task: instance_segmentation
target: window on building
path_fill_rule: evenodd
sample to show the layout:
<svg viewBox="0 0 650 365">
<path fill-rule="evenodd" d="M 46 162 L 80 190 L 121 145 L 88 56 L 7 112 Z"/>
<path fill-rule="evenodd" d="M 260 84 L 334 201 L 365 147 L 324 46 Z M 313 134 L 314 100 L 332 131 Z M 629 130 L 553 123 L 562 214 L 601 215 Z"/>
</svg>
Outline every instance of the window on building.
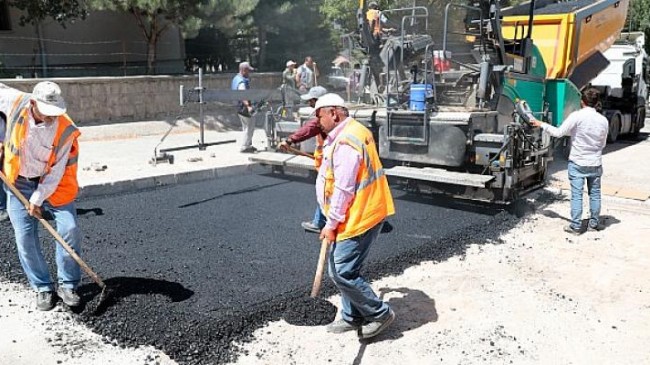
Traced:
<svg viewBox="0 0 650 365">
<path fill-rule="evenodd" d="M 0 0 L 0 31 L 4 31 L 11 30 L 11 25 L 9 12 L 9 8 L 6 0 Z"/>
</svg>

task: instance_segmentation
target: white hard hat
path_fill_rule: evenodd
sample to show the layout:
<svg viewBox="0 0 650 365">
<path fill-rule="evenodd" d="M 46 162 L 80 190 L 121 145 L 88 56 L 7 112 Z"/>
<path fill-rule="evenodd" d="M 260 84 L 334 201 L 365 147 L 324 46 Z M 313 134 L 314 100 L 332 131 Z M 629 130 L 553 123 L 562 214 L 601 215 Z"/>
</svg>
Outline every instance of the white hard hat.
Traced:
<svg viewBox="0 0 650 365">
<path fill-rule="evenodd" d="M 333 93 L 329 93 L 324 95 L 318 99 L 316 103 L 314 108 L 316 112 L 321 108 L 326 107 L 345 107 L 345 102 L 343 98 L 337 94 Z"/>
<path fill-rule="evenodd" d="M 35 100 L 38 111 L 45 116 L 60 116 L 66 112 L 66 105 L 61 93 L 61 89 L 56 83 L 49 81 L 43 81 L 35 85 L 32 94 L 32 99 Z"/>
<path fill-rule="evenodd" d="M 315 86 L 311 88 L 310 88 L 308 92 L 308 93 L 301 95 L 301 99 L 307 101 L 313 99 L 318 99 L 324 95 L 327 94 L 327 90 L 324 87 L 320 86 Z"/>
</svg>

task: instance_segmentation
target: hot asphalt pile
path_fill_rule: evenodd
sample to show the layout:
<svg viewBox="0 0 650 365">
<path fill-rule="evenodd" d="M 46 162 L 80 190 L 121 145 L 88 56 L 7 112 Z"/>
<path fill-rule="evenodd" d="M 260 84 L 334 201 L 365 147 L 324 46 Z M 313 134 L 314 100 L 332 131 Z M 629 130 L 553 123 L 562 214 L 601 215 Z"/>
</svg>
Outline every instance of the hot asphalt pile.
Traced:
<svg viewBox="0 0 650 365">
<path fill-rule="evenodd" d="M 111 290 L 108 302 L 97 308 L 99 288 L 86 278 L 79 292 L 89 301 L 75 318 L 123 346 L 153 345 L 181 363 L 196 364 L 218 363 L 232 360 L 238 352 L 233 342 L 249 340 L 252 332 L 269 321 L 280 319 L 285 312 L 306 301 L 314 275 L 320 244 L 317 236 L 301 229 L 300 222 L 311 217 L 316 204 L 313 181 L 267 175 L 245 175 L 121 195 L 82 200 L 78 204 L 80 223 L 84 232 L 83 257 L 104 279 Z M 442 260 L 463 254 L 467 245 L 495 239 L 517 221 L 509 213 L 474 205 L 459 205 L 394 190 L 397 215 L 391 218 L 370 254 L 365 275 L 371 279 L 395 273 L 424 260 Z M 24 281 L 15 250 L 11 225 L 0 223 L 0 277 L 15 281 Z M 48 260 L 52 263 L 52 239 L 41 229 L 47 249 Z M 327 278 L 320 297 L 336 293 Z"/>
</svg>

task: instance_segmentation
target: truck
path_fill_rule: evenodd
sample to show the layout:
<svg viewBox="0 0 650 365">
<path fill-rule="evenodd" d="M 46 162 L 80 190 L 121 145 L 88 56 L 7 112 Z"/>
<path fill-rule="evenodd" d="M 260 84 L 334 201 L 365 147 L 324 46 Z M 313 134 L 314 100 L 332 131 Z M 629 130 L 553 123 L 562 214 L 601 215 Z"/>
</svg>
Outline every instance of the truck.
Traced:
<svg viewBox="0 0 650 365">
<path fill-rule="evenodd" d="M 624 32 L 612 47 L 605 51 L 604 56 L 609 62 L 609 66 L 594 79 L 590 82 L 591 86 L 598 88 L 601 92 L 601 102 L 602 106 L 601 113 L 607 117 L 609 124 L 608 142 L 615 142 L 619 137 L 624 135 L 637 136 L 645 124 L 647 98 L 648 94 L 648 86 L 650 79 L 650 67 L 648 63 L 648 56 L 644 50 L 645 36 L 642 32 Z"/>
<path fill-rule="evenodd" d="M 460 198 L 507 204 L 544 184 L 549 163 L 552 159 L 555 143 L 548 135 L 526 123 L 531 116 L 558 126 L 568 114 L 580 108 L 580 90 L 608 65 L 601 54 L 610 47 L 623 28 L 629 0 L 565 1 L 540 0 L 502 9 L 498 0 L 482 0 L 465 3 L 450 3 L 445 6 L 442 19 L 434 22 L 422 21 L 429 11 L 420 7 L 402 9 L 401 28 L 397 35 L 388 35 L 383 41 L 379 58 L 364 63 L 361 79 L 371 84 L 380 75 L 382 87 L 366 87 L 367 92 L 376 94 L 362 99 L 367 102 L 348 105 L 351 116 L 368 126 L 373 131 L 389 182 L 420 192 L 442 194 Z M 268 152 L 251 157 L 252 161 L 281 167 L 309 167 L 309 162 L 300 158 Z M 367 23 L 360 21 L 361 44 L 369 44 Z M 429 23 L 441 26 L 440 32 L 428 29 Z M 361 18 L 367 7 L 361 0 L 359 12 Z"/>
</svg>

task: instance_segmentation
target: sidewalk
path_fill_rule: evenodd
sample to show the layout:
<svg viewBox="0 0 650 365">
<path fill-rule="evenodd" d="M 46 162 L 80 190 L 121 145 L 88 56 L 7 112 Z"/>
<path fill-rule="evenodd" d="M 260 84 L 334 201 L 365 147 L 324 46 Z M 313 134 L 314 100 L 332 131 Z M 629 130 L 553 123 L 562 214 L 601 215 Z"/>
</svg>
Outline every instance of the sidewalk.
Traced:
<svg viewBox="0 0 650 365">
<path fill-rule="evenodd" d="M 248 160 L 250 154 L 240 153 L 237 141 L 242 133 L 238 131 L 218 131 L 205 129 L 205 144 L 227 141 L 231 142 L 209 147 L 202 152 L 197 147 L 171 152 L 174 157 L 174 164 L 163 162 L 155 165 L 151 164 L 155 149 L 170 126 L 167 122 L 153 121 L 101 126 L 81 127 L 79 170 L 78 175 L 81 188 L 81 197 L 117 193 L 131 190 L 200 180 L 235 174 L 251 173 L 253 166 Z M 186 146 L 197 146 L 201 132 L 196 124 L 179 122 L 159 147 L 163 149 Z M 264 130 L 256 129 L 252 143 L 260 150 L 267 144 Z"/>
</svg>

